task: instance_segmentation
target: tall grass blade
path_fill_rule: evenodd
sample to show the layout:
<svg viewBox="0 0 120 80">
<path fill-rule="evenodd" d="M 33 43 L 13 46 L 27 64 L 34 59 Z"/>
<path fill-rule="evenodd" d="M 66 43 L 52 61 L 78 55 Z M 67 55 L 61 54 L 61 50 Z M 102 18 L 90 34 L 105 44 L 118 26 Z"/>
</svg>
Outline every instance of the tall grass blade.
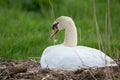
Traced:
<svg viewBox="0 0 120 80">
<path fill-rule="evenodd" d="M 99 28 L 96 15 L 96 7 L 95 0 L 93 0 L 93 15 L 96 28 L 97 37 L 98 41 L 98 46 L 100 50 L 104 51 L 104 48 L 102 40 L 101 35 L 99 31 Z"/>
<path fill-rule="evenodd" d="M 55 19 L 54 8 L 52 4 L 51 0 L 49 0 L 49 2 L 51 9 L 51 14 L 54 21 Z"/>
<path fill-rule="evenodd" d="M 52 0 L 49 0 L 49 3 L 51 7 L 51 15 L 54 22 L 55 20 L 55 15 L 53 5 L 51 1 Z M 55 45 L 57 41 L 54 36 L 53 41 L 54 46 Z"/>
<path fill-rule="evenodd" d="M 104 52 L 108 52 L 108 55 L 112 56 L 111 46 L 111 42 L 112 32 L 111 22 L 110 15 L 110 8 L 109 4 L 110 4 L 109 0 L 107 0 L 106 14 L 105 19 L 105 49 L 106 51 Z"/>
<path fill-rule="evenodd" d="M 112 33 L 111 22 L 110 15 L 110 11 L 109 7 L 110 9 L 109 4 L 110 4 L 109 0 L 106 1 L 108 1 L 107 10 L 107 14 L 108 18 L 107 16 L 108 20 L 107 18 L 108 22 L 108 51 L 110 55 L 111 53 L 111 44 L 110 46 L 111 43 L 110 42 Z"/>
</svg>

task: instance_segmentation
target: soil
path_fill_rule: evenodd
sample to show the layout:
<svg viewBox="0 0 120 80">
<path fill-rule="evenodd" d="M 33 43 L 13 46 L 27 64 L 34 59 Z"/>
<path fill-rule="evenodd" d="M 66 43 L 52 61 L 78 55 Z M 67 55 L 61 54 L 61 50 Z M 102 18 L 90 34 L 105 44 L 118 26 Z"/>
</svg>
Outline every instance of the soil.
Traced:
<svg viewBox="0 0 120 80">
<path fill-rule="evenodd" d="M 120 80 L 120 59 L 115 59 L 115 60 L 118 65 L 119 66 L 114 67 L 110 67 L 98 68 L 80 69 L 74 71 L 70 71 L 57 69 L 41 69 L 39 62 L 35 60 L 29 60 L 23 61 L 11 60 L 3 62 L 0 63 L 0 80 Z"/>
</svg>

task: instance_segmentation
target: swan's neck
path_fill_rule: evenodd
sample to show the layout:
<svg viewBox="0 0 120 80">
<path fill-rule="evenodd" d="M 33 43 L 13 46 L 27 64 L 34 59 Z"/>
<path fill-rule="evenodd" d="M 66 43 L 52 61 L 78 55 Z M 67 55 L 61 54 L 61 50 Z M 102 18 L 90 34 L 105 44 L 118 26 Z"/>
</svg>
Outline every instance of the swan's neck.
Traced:
<svg viewBox="0 0 120 80">
<path fill-rule="evenodd" d="M 73 21 L 69 21 L 71 22 L 66 23 L 67 25 L 65 29 L 65 33 L 64 44 L 63 42 L 64 46 L 73 47 L 77 46 L 77 32 L 76 27 Z"/>
</svg>

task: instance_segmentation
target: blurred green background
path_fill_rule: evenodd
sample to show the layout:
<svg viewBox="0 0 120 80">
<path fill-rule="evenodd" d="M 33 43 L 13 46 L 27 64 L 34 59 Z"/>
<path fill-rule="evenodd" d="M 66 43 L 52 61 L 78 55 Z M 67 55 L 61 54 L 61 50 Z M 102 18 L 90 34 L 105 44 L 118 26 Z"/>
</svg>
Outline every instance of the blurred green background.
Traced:
<svg viewBox="0 0 120 80">
<path fill-rule="evenodd" d="M 55 44 L 54 40 L 49 39 L 49 37 L 52 31 L 51 27 L 54 20 L 58 17 L 63 15 L 72 17 L 77 27 L 78 33 L 78 45 L 82 45 L 92 47 L 99 49 L 98 44 L 98 38 L 94 21 L 93 6 L 93 1 L 95 0 L 0 0 L 0 60 L 4 59 L 2 58 L 9 59 L 17 59 L 19 60 L 26 59 L 29 57 L 40 57 L 42 53 L 45 48 L 51 45 L 58 44 L 62 43 L 64 38 L 64 31 L 59 32 L 55 38 L 58 40 Z M 110 17 L 110 21 L 112 32 L 111 34 L 108 33 L 105 26 L 106 24 L 106 9 L 108 4 L 108 0 L 96 0 L 96 12 L 99 29 L 103 44 L 104 48 L 104 50 L 102 49 L 103 52 L 112 57 L 120 57 L 120 0 L 109 0 Z M 109 36 L 110 34 L 110 38 L 108 40 L 107 36 Z M 111 41 L 110 42 L 110 43 L 107 42 Z"/>
</svg>

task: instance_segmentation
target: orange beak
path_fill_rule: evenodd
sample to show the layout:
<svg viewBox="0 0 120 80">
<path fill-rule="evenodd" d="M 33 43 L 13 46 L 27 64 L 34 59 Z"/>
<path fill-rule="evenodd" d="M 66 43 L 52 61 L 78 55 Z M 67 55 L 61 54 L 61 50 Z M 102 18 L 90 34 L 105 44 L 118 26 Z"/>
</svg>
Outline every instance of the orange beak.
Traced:
<svg viewBox="0 0 120 80">
<path fill-rule="evenodd" d="M 53 32 L 50 37 L 52 39 L 59 30 L 56 28 L 54 28 Z"/>
</svg>

